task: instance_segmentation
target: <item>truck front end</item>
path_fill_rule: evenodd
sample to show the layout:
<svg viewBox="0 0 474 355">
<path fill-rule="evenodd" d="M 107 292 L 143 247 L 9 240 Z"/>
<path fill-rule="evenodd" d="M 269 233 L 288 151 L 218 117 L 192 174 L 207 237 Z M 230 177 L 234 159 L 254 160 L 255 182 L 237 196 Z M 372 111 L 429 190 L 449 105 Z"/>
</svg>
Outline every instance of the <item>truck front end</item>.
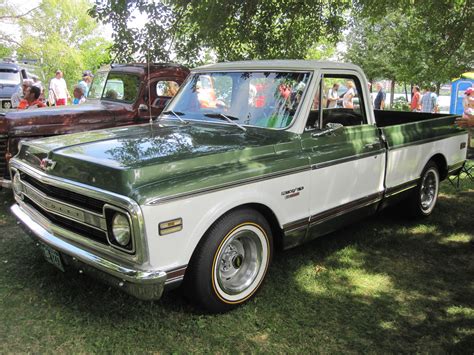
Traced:
<svg viewBox="0 0 474 355">
<path fill-rule="evenodd" d="M 26 231 L 36 242 L 37 246 L 41 248 L 46 260 L 61 270 L 75 269 L 82 273 L 89 274 L 138 298 L 148 300 L 161 298 L 167 276 L 166 272 L 150 269 L 149 265 L 143 218 L 140 208 L 134 201 L 126 197 L 100 189 L 47 174 L 48 170 L 54 168 L 55 162 L 47 158 L 42 158 L 38 169 L 17 158 L 11 160 L 12 185 L 16 202 L 11 209 Z"/>
</svg>

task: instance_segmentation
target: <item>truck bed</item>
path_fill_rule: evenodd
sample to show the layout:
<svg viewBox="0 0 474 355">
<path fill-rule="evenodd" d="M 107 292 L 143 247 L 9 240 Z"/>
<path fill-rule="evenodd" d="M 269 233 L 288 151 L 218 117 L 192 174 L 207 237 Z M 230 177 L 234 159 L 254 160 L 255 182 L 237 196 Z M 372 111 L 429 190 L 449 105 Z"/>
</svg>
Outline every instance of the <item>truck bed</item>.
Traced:
<svg viewBox="0 0 474 355">
<path fill-rule="evenodd" d="M 418 122 L 444 117 L 453 117 L 453 121 L 458 115 L 439 114 L 420 112 L 389 111 L 379 110 L 374 110 L 374 114 L 376 123 L 378 127 L 384 127 L 397 125 L 409 123 Z"/>
</svg>

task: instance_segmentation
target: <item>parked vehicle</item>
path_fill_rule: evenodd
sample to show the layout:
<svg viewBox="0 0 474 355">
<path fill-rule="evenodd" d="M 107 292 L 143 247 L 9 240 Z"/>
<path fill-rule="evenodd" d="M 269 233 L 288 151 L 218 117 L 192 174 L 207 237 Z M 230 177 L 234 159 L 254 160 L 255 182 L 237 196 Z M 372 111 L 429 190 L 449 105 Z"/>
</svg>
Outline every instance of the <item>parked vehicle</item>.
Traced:
<svg viewBox="0 0 474 355">
<path fill-rule="evenodd" d="M 100 72 L 94 80 L 91 96 L 99 97 L 99 100 L 90 100 L 84 104 L 45 108 L 32 110 L 12 111 L 0 116 L 0 187 L 10 187 L 11 182 L 7 166 L 9 159 L 18 152 L 17 148 L 20 141 L 41 137 L 88 131 L 96 129 L 114 127 L 148 122 L 151 117 L 156 117 L 162 110 L 171 97 L 156 90 L 165 83 L 174 83 L 179 86 L 188 75 L 189 70 L 182 66 L 174 64 L 149 64 L 149 75 L 147 64 L 129 64 L 125 65 L 115 65 L 108 71 Z"/>
<path fill-rule="evenodd" d="M 27 78 L 27 72 L 18 65 L 14 63 L 6 62 L 0 62 L 0 109 L 9 109 L 12 107 L 11 98 L 13 94 L 21 90 L 22 80 Z"/>
<path fill-rule="evenodd" d="M 275 247 L 290 248 L 335 230 L 344 225 L 375 213 L 389 204 L 404 201 L 412 214 L 423 217 L 431 214 L 436 204 L 440 181 L 462 168 L 466 155 L 467 133 L 453 124 L 457 116 L 406 112 L 372 111 L 364 73 L 355 65 L 312 61 L 259 61 L 214 64 L 195 69 L 166 109 L 154 123 L 70 135 L 25 142 L 11 164 L 15 204 L 11 210 L 41 247 L 47 260 L 60 269 L 75 268 L 104 280 L 141 299 L 159 299 L 164 290 L 184 283 L 186 296 L 211 312 L 227 311 L 249 300 L 261 287 L 269 268 Z M 325 94 L 335 81 L 353 81 L 360 102 L 353 108 L 326 108 Z M 203 87 L 212 93 L 219 105 L 209 105 L 198 91 Z M 212 85 L 202 86 L 202 80 L 211 80 Z"/>
</svg>

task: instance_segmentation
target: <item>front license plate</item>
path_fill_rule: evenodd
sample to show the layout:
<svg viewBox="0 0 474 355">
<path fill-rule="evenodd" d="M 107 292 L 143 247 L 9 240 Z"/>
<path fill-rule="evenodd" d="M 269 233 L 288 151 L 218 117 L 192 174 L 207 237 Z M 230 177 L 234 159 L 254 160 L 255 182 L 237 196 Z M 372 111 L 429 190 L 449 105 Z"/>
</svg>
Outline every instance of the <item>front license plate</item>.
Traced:
<svg viewBox="0 0 474 355">
<path fill-rule="evenodd" d="M 65 271 L 63 265 L 60 254 L 59 252 L 46 245 L 42 245 L 43 254 L 45 259 L 50 263 L 57 267 L 59 269 L 64 272 Z"/>
</svg>

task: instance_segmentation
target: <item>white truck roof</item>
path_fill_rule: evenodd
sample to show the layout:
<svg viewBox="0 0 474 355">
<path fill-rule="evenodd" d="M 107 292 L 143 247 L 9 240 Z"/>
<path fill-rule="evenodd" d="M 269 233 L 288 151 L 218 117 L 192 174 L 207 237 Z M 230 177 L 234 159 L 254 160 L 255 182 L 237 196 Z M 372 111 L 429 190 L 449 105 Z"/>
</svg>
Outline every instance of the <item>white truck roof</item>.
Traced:
<svg viewBox="0 0 474 355">
<path fill-rule="evenodd" d="M 362 70 L 356 65 L 348 63 L 344 63 L 328 61 L 306 60 L 257 60 L 255 61 L 246 61 L 224 62 L 206 65 L 195 68 L 191 71 L 202 71 L 239 70 L 241 69 L 246 70 L 250 69 L 261 70 L 283 69 L 286 70 L 316 70 L 321 69 L 350 70 L 354 70 L 362 73 Z"/>
</svg>

